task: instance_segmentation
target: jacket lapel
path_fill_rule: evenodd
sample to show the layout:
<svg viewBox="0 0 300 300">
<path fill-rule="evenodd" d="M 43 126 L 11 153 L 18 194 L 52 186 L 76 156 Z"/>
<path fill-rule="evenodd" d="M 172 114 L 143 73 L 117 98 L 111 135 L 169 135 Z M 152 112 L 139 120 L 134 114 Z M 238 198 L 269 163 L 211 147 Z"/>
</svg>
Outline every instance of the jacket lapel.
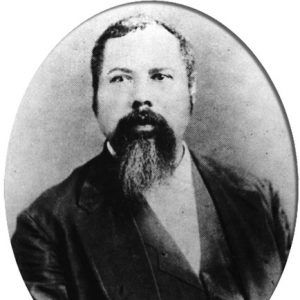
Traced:
<svg viewBox="0 0 300 300">
<path fill-rule="evenodd" d="M 196 200 L 198 215 L 201 246 L 201 259 L 200 276 L 208 291 L 212 298 L 231 300 L 239 300 L 244 299 L 240 292 L 235 279 L 230 271 L 231 269 L 231 262 L 227 244 L 224 238 L 224 234 L 218 219 L 213 202 L 206 188 L 197 168 L 193 162 L 192 164 L 192 169 L 195 191 Z"/>
<path fill-rule="evenodd" d="M 92 266 L 100 285 L 105 292 L 108 299 L 160 299 L 159 293 L 142 240 L 135 222 L 131 214 L 124 204 L 115 175 L 114 169 L 115 167 L 111 157 L 104 151 L 97 160 L 93 162 L 81 189 L 78 204 L 83 210 L 79 217 L 78 223 L 81 227 L 77 229 L 83 243 L 83 247 Z"/>
<path fill-rule="evenodd" d="M 261 197 L 254 185 L 248 183 L 238 182 L 240 178 L 234 175 L 232 171 L 219 166 L 212 161 L 203 157 L 197 157 L 193 152 L 192 155 L 196 165 L 201 175 L 213 201 L 231 254 L 233 266 L 240 281 L 243 293 L 247 299 L 267 299 L 273 291 L 281 272 L 281 265 L 275 244 L 268 220 L 266 210 L 263 206 Z"/>
</svg>

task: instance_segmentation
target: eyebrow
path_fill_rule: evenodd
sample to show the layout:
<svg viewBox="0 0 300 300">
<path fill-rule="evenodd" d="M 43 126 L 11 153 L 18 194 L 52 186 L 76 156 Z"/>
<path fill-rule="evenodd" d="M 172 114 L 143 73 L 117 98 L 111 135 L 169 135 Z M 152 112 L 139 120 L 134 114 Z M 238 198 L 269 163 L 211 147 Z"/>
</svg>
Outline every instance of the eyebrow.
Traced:
<svg viewBox="0 0 300 300">
<path fill-rule="evenodd" d="M 116 67 L 112 69 L 107 73 L 108 75 L 112 73 L 112 72 L 119 71 L 126 73 L 132 73 L 132 70 L 128 69 L 129 68 Z"/>
<path fill-rule="evenodd" d="M 174 72 L 174 70 L 172 68 L 168 67 L 164 67 L 162 68 L 154 68 L 149 70 L 149 74 L 153 74 L 158 73 L 162 71 L 170 70 L 170 71 Z"/>
<path fill-rule="evenodd" d="M 133 71 L 127 68 L 120 67 L 116 67 L 108 71 L 108 75 L 116 71 L 119 71 L 130 74 L 134 72 Z M 149 70 L 149 74 L 153 74 L 161 72 L 166 70 L 175 71 L 172 68 L 168 67 L 164 67 L 160 68 L 153 68 Z"/>
</svg>

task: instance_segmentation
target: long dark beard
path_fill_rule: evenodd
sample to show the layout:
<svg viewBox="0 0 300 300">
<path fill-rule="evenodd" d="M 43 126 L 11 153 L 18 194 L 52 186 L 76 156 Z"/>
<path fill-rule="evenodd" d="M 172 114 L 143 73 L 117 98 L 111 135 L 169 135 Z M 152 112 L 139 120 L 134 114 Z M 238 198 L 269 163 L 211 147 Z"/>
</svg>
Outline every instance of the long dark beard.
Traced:
<svg viewBox="0 0 300 300">
<path fill-rule="evenodd" d="M 121 182 L 123 192 L 126 197 L 132 199 L 138 198 L 156 182 L 163 180 L 173 172 L 176 155 L 176 142 L 174 133 L 162 116 L 149 110 L 140 112 L 134 111 L 120 121 L 111 140 L 112 145 L 117 154 L 119 162 L 119 178 Z M 137 131 L 136 125 L 152 125 L 153 129 L 149 131 Z"/>
</svg>

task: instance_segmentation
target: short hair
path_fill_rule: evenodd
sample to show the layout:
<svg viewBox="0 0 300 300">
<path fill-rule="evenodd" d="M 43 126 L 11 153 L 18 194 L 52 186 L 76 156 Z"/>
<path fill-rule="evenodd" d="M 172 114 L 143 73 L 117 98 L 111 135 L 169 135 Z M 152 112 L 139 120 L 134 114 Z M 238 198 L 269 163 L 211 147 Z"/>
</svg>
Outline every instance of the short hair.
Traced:
<svg viewBox="0 0 300 300">
<path fill-rule="evenodd" d="M 104 56 L 105 44 L 108 39 L 122 37 L 139 29 L 143 31 L 147 26 L 156 24 L 164 28 L 178 39 L 182 58 L 186 68 L 188 80 L 189 91 L 194 84 L 195 78 L 194 74 L 195 68 L 195 60 L 192 47 L 188 40 L 179 32 L 169 25 L 161 21 L 152 18 L 143 14 L 138 15 L 125 18 L 109 26 L 101 35 L 96 42 L 92 52 L 91 65 L 92 78 L 93 96 L 93 102 L 92 107 L 95 114 L 98 115 L 98 106 L 97 95 L 99 87 L 99 78 L 102 71 Z"/>
</svg>

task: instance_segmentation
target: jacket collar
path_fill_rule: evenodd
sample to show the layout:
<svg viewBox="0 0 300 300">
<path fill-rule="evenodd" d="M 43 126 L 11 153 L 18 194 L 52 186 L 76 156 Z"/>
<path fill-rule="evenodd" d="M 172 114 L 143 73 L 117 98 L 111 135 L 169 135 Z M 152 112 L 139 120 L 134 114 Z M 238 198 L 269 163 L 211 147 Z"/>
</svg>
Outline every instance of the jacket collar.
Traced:
<svg viewBox="0 0 300 300">
<path fill-rule="evenodd" d="M 260 193 L 258 186 L 258 181 L 253 175 L 242 173 L 239 169 L 227 166 L 223 166 L 208 157 L 197 155 L 197 151 L 191 151 L 192 157 L 202 177 L 212 199 L 219 219 L 222 226 L 232 259 L 233 264 L 233 268 L 238 279 L 243 293 L 247 299 L 266 299 L 271 296 L 274 289 L 274 285 L 279 279 L 282 269 L 275 240 L 271 231 L 269 216 L 264 203 L 273 199 L 264 199 L 265 196 Z"/>
<path fill-rule="evenodd" d="M 97 207 L 103 205 L 105 199 L 112 198 L 112 199 L 120 197 L 121 193 L 121 188 L 117 176 L 117 163 L 115 159 L 109 152 L 105 143 L 103 150 L 100 154 L 86 164 L 83 176 L 83 182 L 79 192 L 78 202 L 78 206 L 85 210 L 89 212 L 93 212 Z M 110 199 L 110 204 L 114 204 L 111 201 Z M 111 197 L 106 197 L 109 195 Z"/>
</svg>

